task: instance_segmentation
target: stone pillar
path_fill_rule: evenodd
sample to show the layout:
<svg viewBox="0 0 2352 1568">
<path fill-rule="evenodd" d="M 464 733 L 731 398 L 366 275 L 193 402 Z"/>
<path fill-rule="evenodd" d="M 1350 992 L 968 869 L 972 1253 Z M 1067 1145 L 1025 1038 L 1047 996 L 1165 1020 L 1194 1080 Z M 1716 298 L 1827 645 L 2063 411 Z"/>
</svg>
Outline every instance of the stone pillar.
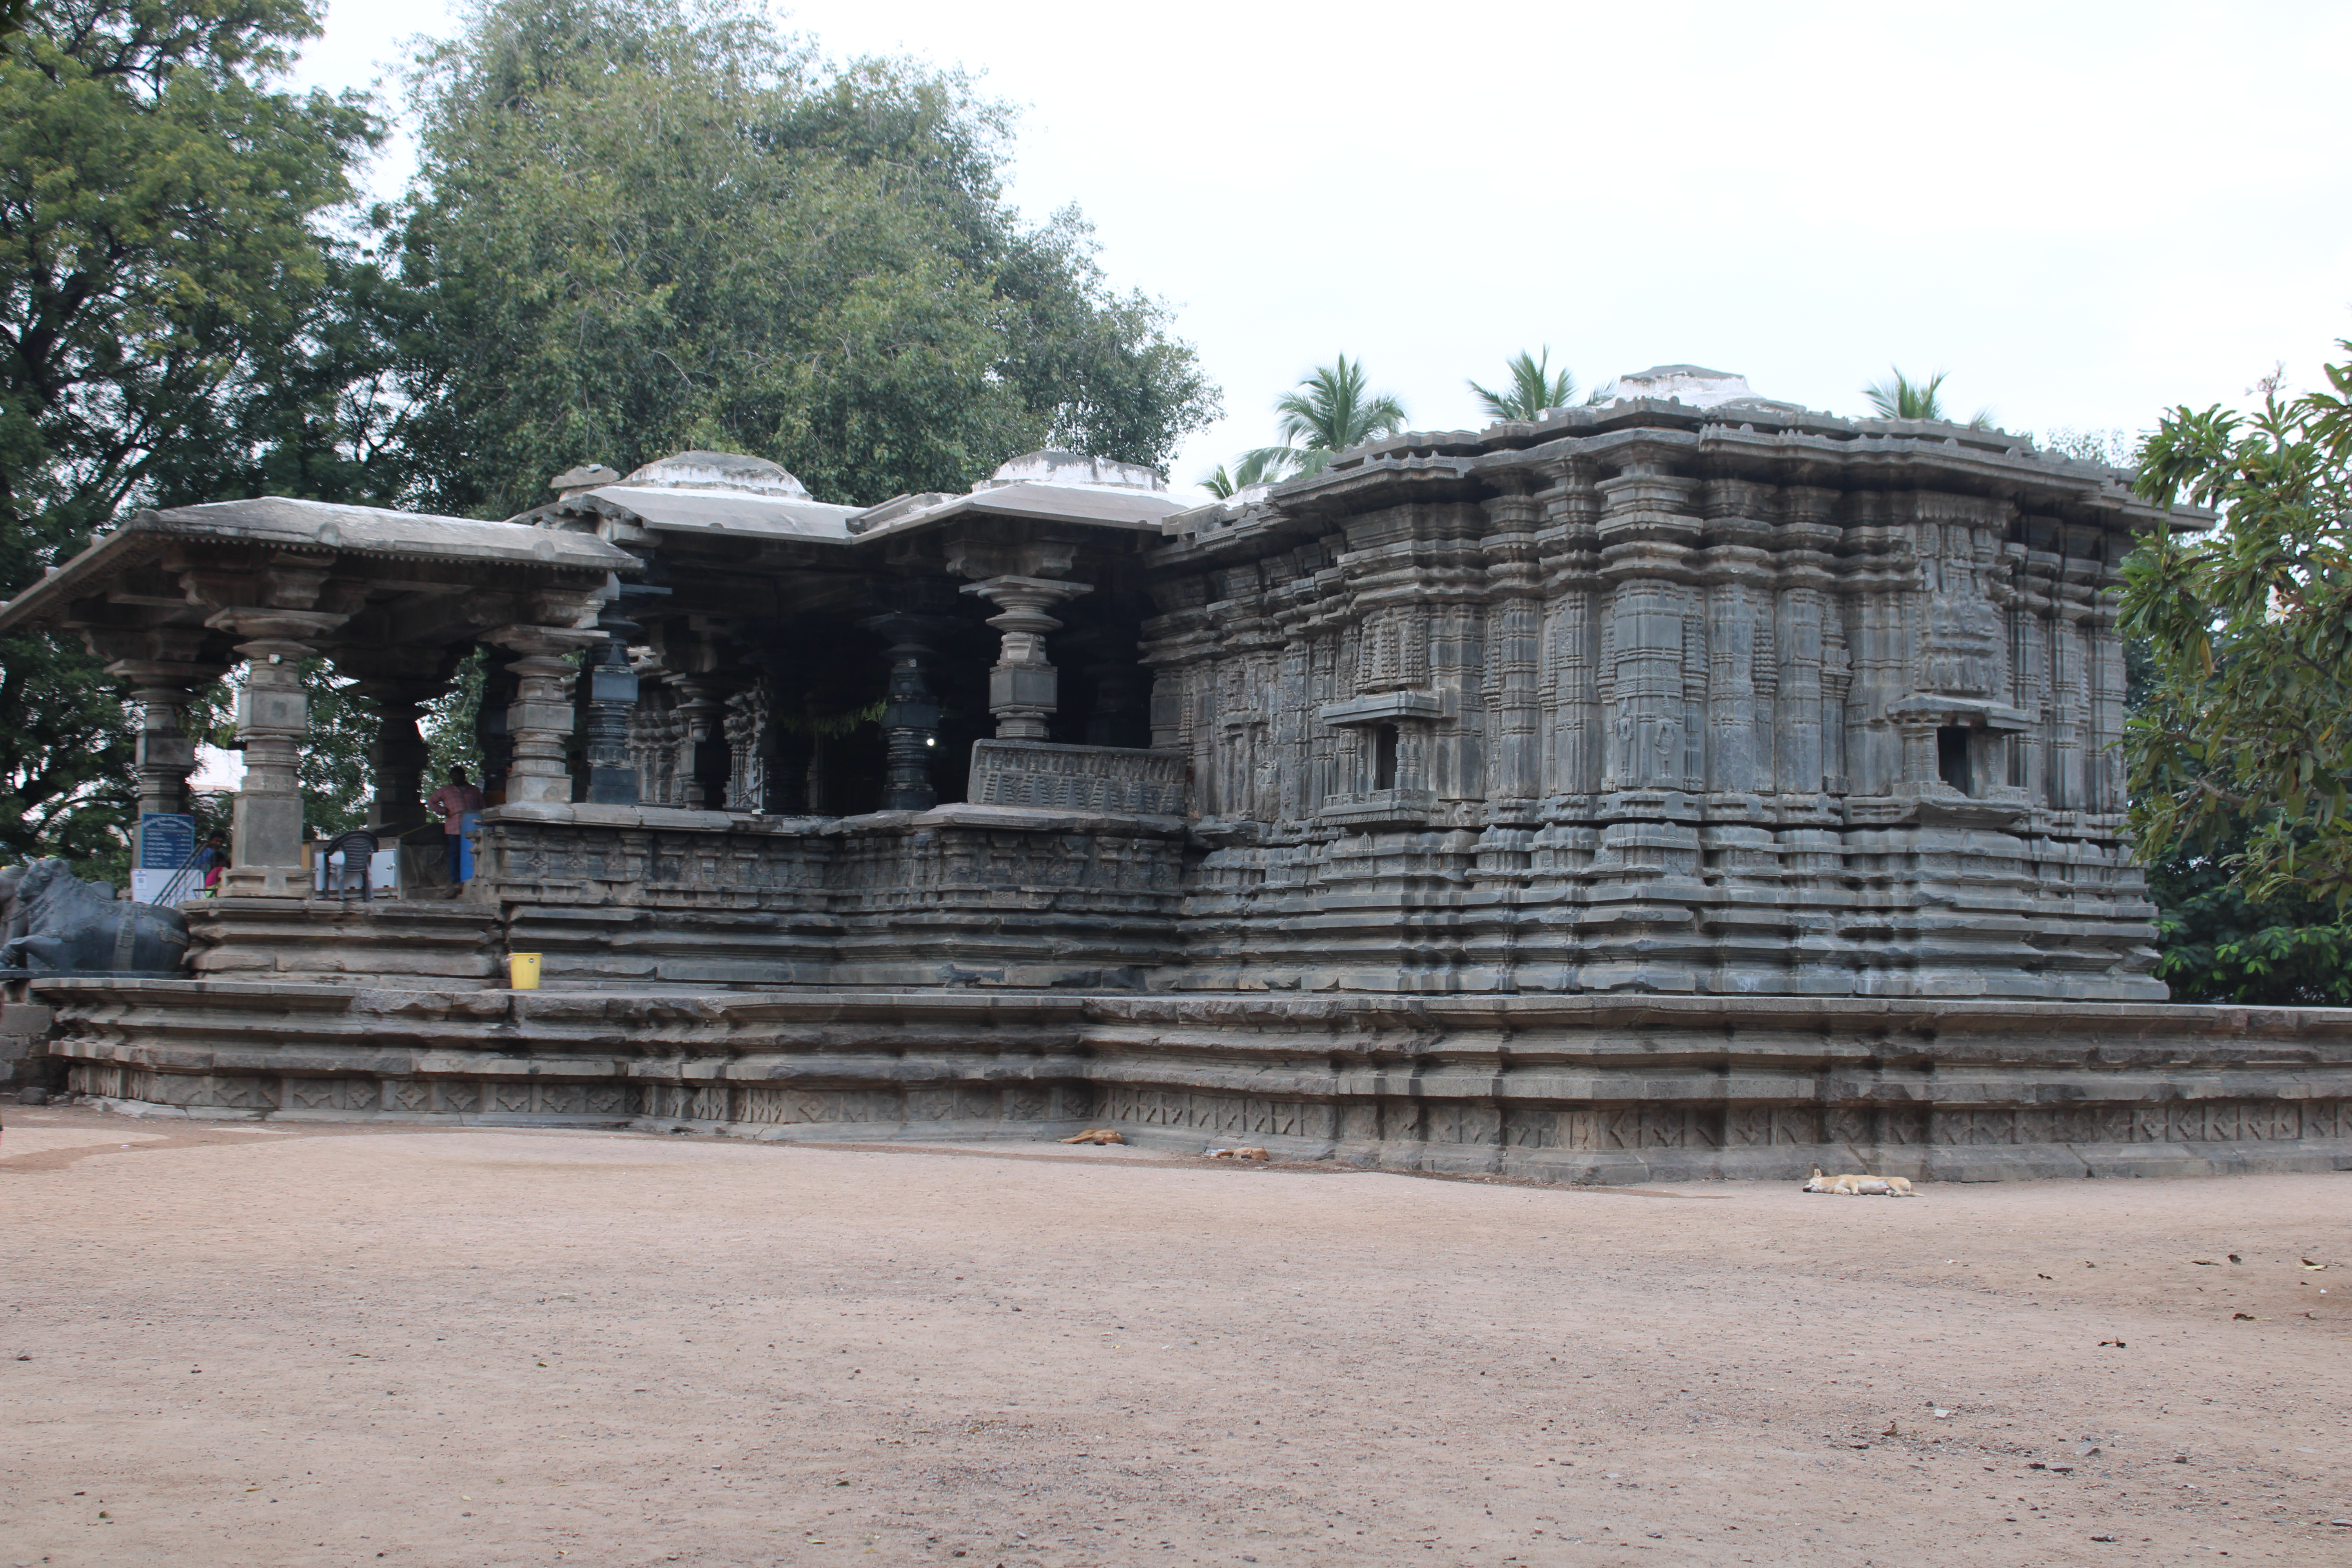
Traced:
<svg viewBox="0 0 2352 1568">
<path fill-rule="evenodd" d="M 630 742 L 631 724 L 639 698 L 639 679 L 628 658 L 628 635 L 642 629 L 609 605 L 598 623 L 600 640 L 592 646 L 583 666 L 587 677 L 583 755 L 587 775 L 584 797 L 589 804 L 629 805 L 640 803 L 639 781 Z"/>
<path fill-rule="evenodd" d="M 483 639 L 521 656 L 505 665 L 518 682 L 516 696 L 507 711 L 507 730 L 511 750 L 505 798 L 507 805 L 569 803 L 572 794 L 566 743 L 574 723 L 570 689 L 576 668 L 562 655 L 607 640 L 602 631 L 511 625 L 486 634 Z"/>
<path fill-rule="evenodd" d="M 379 716 L 376 738 L 368 750 L 373 773 L 372 821 L 381 826 L 416 826 L 427 821 L 423 803 L 425 773 L 429 763 L 429 751 L 419 728 L 422 709 L 430 695 L 387 683 L 362 680 L 355 689 L 376 702 Z"/>
<path fill-rule="evenodd" d="M 482 690 L 476 716 L 475 731 L 482 760 L 482 777 L 479 782 L 488 805 L 502 805 L 512 755 L 511 739 L 507 731 L 507 712 L 514 694 L 515 679 L 499 661 L 486 658 Z"/>
<path fill-rule="evenodd" d="M 230 609 L 213 616 L 207 624 L 248 638 L 235 648 L 247 666 L 247 679 L 236 707 L 236 735 L 245 749 L 246 773 L 234 804 L 231 862 L 220 883 L 225 896 L 303 898 L 310 892 L 301 860 L 304 816 L 297 766 L 307 731 L 307 700 L 300 683 L 299 663 L 316 650 L 297 637 L 319 637 L 341 625 L 344 616 L 278 609 Z"/>
<path fill-rule="evenodd" d="M 1042 741 L 1047 739 L 1047 721 L 1058 707 L 1058 675 L 1045 656 L 1045 637 L 1063 624 L 1045 611 L 1091 590 L 1090 585 L 1025 576 L 1003 575 L 964 585 L 962 592 L 980 595 L 1001 610 L 987 622 L 1003 633 L 1002 655 L 991 672 L 990 707 L 996 719 L 999 739 Z"/>
<path fill-rule="evenodd" d="M 1087 721 L 1086 744 L 1118 747 L 1131 742 L 1132 718 L 1143 707 L 1146 671 L 1130 658 L 1099 661 L 1088 668 L 1095 689 L 1095 704 Z"/>
<path fill-rule="evenodd" d="M 885 716 L 886 766 L 883 810 L 923 811 L 936 805 L 938 798 L 931 767 L 941 710 L 929 679 L 936 644 L 947 624 L 936 617 L 898 612 L 866 620 L 864 625 L 886 639 L 890 664 Z M 824 809 L 812 800 L 811 810 Z"/>
<path fill-rule="evenodd" d="M 135 743 L 134 763 L 138 784 L 138 810 L 142 818 L 149 814 L 185 814 L 191 809 L 186 782 L 194 769 L 194 742 L 186 732 L 185 715 L 195 680 L 203 679 L 202 672 L 185 667 L 122 659 L 107 665 L 107 673 L 131 682 L 133 700 L 141 710 L 141 728 Z M 143 843 L 134 838 L 132 865 L 143 865 Z"/>
<path fill-rule="evenodd" d="M 713 682 L 699 675 L 682 675 L 670 678 L 677 697 L 676 710 L 680 726 L 677 804 L 689 810 L 719 809 L 725 802 L 729 763 L 723 726 L 725 705 L 715 694 Z"/>
<path fill-rule="evenodd" d="M 761 682 L 731 696 L 726 702 L 723 731 L 728 757 L 728 785 L 723 806 L 730 812 L 763 813 L 767 808 L 768 783 L 767 760 L 772 748 L 765 686 Z"/>
</svg>

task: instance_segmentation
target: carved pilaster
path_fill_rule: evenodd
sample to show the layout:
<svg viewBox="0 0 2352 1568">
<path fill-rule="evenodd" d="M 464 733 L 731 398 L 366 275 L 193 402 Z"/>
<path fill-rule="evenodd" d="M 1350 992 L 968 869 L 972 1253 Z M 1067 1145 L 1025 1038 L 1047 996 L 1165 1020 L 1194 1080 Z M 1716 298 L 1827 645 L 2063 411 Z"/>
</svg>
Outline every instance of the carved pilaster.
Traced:
<svg viewBox="0 0 2352 1568">
<path fill-rule="evenodd" d="M 1613 584 L 1609 606 L 1610 737 L 1604 789 L 1643 791 L 1685 788 L 1696 716 L 1690 712 L 1685 663 L 1702 650 L 1687 645 L 1692 616 L 1689 557 L 1700 536 L 1700 519 L 1694 515 L 1698 481 L 1675 475 L 1636 453 L 1622 472 L 1598 486 L 1605 508 L 1598 527 L 1604 576 Z"/>
</svg>

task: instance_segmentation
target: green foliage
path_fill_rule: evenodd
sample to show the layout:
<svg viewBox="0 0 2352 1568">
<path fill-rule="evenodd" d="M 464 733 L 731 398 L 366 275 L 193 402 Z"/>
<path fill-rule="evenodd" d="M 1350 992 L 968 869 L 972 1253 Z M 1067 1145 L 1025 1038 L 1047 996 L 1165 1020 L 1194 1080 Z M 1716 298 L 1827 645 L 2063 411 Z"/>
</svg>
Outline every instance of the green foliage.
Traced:
<svg viewBox="0 0 2352 1568">
<path fill-rule="evenodd" d="M 79 863 L 125 849 L 138 807 L 131 771 L 134 729 L 121 693 L 87 654 L 46 637 L 0 637 L 0 713 L 9 717 L 0 734 L 0 844 L 10 859 L 58 856 Z"/>
<path fill-rule="evenodd" d="M 1862 391 L 1879 417 L 1893 419 L 1958 422 L 1943 405 L 1939 390 L 1948 374 L 1941 370 L 1922 381 L 1914 382 L 1898 368 L 1891 368 L 1890 379 L 1865 386 Z M 1994 416 L 1990 409 L 1981 409 L 1966 422 L 1971 428 L 1993 428 Z"/>
<path fill-rule="evenodd" d="M 1523 351 L 1507 362 L 1510 381 L 1507 390 L 1495 391 L 1474 381 L 1467 383 L 1488 416 L 1494 420 L 1532 422 L 1549 409 L 1566 406 L 1574 399 L 1577 386 L 1569 370 L 1549 373 L 1548 344 L 1542 351 L 1540 359 Z"/>
<path fill-rule="evenodd" d="M 962 488 L 1015 453 L 1053 443 L 1156 467 L 1216 408 L 1190 348 L 1169 338 L 1160 305 L 1110 291 L 1094 263 L 1090 232 L 1073 212 L 1025 228 L 1000 195 L 1007 116 L 961 77 L 876 59 L 829 68 L 734 0 L 499 0 L 418 62 L 422 173 L 393 241 L 416 307 L 404 330 L 404 378 L 418 410 L 405 434 L 425 498 L 443 510 L 502 516 L 544 500 L 547 476 L 586 459 L 629 468 L 682 447 L 720 447 L 773 458 L 828 498 L 876 500 L 901 491 Z"/>
<path fill-rule="evenodd" d="M 2174 1001 L 2284 1005 L 2341 1005 L 2352 1003 L 2352 929 L 2335 909 L 2291 894 L 2262 903 L 2250 900 L 2233 872 L 2233 858 L 2242 850 L 2243 832 L 2229 834 L 2210 852 L 2178 850 L 2147 867 L 2150 895 L 2160 910 L 2157 932 L 2162 954 L 2156 973 L 2169 984 Z"/>
<path fill-rule="evenodd" d="M 1318 367 L 1292 391 L 1276 401 L 1277 432 L 1285 445 L 1255 449 L 1243 457 L 1232 477 L 1237 487 L 1320 472 L 1338 453 L 1403 429 L 1407 417 L 1402 404 L 1391 395 L 1370 395 L 1363 364 L 1340 354 L 1333 365 Z"/>
<path fill-rule="evenodd" d="M 2140 491 L 2169 507 L 2179 496 L 2221 512 L 2219 526 L 2201 538 L 2168 531 L 2152 536 L 2125 562 L 2124 629 L 2149 644 L 2152 679 L 2126 729 L 2135 834 L 2152 864 L 2182 851 L 2222 855 L 2231 883 L 2250 900 L 2299 900 L 2344 910 L 2352 892 L 2352 362 L 2326 367 L 2332 390 L 2283 401 L 2273 389 L 2252 416 L 2176 407 L 2147 442 Z"/>
<path fill-rule="evenodd" d="M 462 766 L 478 784 L 486 774 L 476 726 L 486 686 L 487 657 L 478 647 L 459 663 L 446 693 L 428 706 L 421 728 L 427 748 L 426 795 L 446 781 L 451 768 Z"/>
<path fill-rule="evenodd" d="M 334 468 L 335 439 L 322 434 L 348 396 L 343 318 L 355 258 L 318 226 L 350 194 L 349 171 L 378 134 L 361 100 L 270 90 L 292 45 L 318 31 L 314 13 L 298 0 L 57 0 L 29 11 L 22 29 L 0 41 L 0 596 L 35 579 L 129 504 L 168 504 L 273 489 L 305 494 L 310 468 Z M 0 639 L 2 842 L 15 853 L 88 858 L 119 850 L 136 800 L 129 773 L 132 731 L 119 686 L 87 650 L 47 637 Z"/>
</svg>

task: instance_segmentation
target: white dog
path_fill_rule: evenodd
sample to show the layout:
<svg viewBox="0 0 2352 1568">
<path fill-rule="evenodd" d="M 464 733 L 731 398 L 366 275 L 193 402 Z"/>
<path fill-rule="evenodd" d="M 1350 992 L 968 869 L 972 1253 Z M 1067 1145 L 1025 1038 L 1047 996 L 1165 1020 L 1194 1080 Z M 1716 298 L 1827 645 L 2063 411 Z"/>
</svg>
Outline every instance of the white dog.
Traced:
<svg viewBox="0 0 2352 1568">
<path fill-rule="evenodd" d="M 1916 1195 L 1910 1181 L 1900 1177 L 1885 1177 L 1859 1173 L 1829 1176 L 1818 1166 L 1814 1166 L 1809 1180 L 1801 1190 L 1808 1193 L 1829 1193 L 1851 1195 L 1881 1195 L 1912 1197 Z"/>
</svg>

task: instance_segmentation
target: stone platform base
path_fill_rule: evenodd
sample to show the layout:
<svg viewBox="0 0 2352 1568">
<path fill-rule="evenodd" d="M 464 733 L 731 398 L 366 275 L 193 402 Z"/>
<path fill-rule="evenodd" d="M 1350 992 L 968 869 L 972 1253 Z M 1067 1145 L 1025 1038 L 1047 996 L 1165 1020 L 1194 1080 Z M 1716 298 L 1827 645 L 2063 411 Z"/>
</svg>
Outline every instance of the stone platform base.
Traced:
<svg viewBox="0 0 2352 1568">
<path fill-rule="evenodd" d="M 1136 996 L 926 991 L 697 995 L 70 978 L 36 983 L 72 1088 L 129 1110 L 195 1116 L 683 1130 L 765 1139 L 1021 1139 L 1108 1124 L 1142 1146 L 1263 1145 L 1284 1159 L 1335 1159 L 1382 1168 L 1609 1183 L 1724 1178 L 1801 1179 L 1814 1163 L 1937 1180 L 2352 1169 L 2352 1010 L 1794 998 Z"/>
</svg>

